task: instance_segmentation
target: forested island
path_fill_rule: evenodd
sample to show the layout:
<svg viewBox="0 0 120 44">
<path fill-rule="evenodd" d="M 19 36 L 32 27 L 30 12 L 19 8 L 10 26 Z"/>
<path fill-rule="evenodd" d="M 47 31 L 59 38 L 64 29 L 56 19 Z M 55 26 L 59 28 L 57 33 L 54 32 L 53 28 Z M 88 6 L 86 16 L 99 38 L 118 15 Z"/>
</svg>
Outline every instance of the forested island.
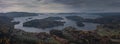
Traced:
<svg viewBox="0 0 120 44">
<path fill-rule="evenodd" d="M 79 16 L 66 16 L 66 18 L 70 20 L 75 21 L 77 26 L 82 27 L 84 27 L 85 26 L 82 21 L 85 19 Z"/>
<path fill-rule="evenodd" d="M 29 27 L 42 28 L 42 29 L 55 27 L 58 26 L 63 26 L 65 22 L 59 21 L 56 20 L 62 20 L 64 18 L 58 17 L 49 17 L 47 18 L 41 19 L 37 19 L 33 20 L 23 23 L 23 26 L 28 27 Z"/>
</svg>

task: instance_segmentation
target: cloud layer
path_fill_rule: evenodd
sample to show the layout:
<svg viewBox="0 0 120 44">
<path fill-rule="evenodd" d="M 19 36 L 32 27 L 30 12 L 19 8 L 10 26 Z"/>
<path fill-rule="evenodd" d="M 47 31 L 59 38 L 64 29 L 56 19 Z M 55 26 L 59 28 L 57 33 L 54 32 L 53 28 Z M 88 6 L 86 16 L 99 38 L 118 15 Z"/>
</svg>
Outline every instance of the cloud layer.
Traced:
<svg viewBox="0 0 120 44">
<path fill-rule="evenodd" d="M 54 13 L 55 11 L 55 13 L 60 12 L 120 12 L 120 0 L 0 0 L 0 12 L 10 12 L 14 11 L 23 12 L 32 12 L 43 13 L 47 13 L 45 12 L 50 13 L 48 12 L 52 13 L 50 12 Z"/>
</svg>

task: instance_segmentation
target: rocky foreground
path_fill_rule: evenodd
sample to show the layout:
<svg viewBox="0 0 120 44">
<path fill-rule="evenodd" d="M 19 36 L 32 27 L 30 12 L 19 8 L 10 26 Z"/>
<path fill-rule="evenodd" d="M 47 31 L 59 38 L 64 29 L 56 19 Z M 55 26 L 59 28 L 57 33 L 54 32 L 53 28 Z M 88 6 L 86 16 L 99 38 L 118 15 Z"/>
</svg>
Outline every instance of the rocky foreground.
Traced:
<svg viewBox="0 0 120 44">
<path fill-rule="evenodd" d="M 116 33 L 114 34 L 110 34 L 112 33 L 113 33 L 113 32 L 109 30 L 108 32 L 106 28 L 103 28 L 103 26 L 98 26 L 97 30 L 89 31 L 87 31 L 79 30 L 73 27 L 67 27 L 62 30 L 54 29 L 49 32 L 50 33 L 42 32 L 38 33 L 26 32 L 22 30 L 16 29 L 15 30 L 11 22 L 9 22 L 10 24 L 3 22 L 4 23 L 0 22 L 0 44 L 120 44 L 119 39 L 120 39 L 120 35 L 119 32 L 117 31 L 115 31 Z M 116 34 L 117 32 L 119 33 L 117 34 Z"/>
</svg>

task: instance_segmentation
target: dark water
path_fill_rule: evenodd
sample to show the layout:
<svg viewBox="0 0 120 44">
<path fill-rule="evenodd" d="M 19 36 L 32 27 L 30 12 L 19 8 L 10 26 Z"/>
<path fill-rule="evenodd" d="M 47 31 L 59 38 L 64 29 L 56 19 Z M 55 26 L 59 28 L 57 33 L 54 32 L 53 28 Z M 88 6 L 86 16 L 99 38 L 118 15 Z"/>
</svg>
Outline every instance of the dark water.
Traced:
<svg viewBox="0 0 120 44">
<path fill-rule="evenodd" d="M 16 29 L 20 29 L 28 32 L 49 32 L 49 30 L 54 29 L 60 29 L 60 30 L 66 27 L 71 26 L 75 27 L 80 30 L 93 30 L 97 28 L 95 27 L 99 24 L 92 23 L 88 23 L 82 22 L 86 25 L 84 27 L 80 27 L 76 26 L 75 22 L 67 19 L 66 20 L 65 16 L 80 16 L 84 18 L 88 18 L 93 19 L 101 17 L 97 15 L 95 15 L 81 14 L 76 14 L 78 15 L 73 14 L 75 15 L 71 14 L 72 15 L 68 14 L 69 15 L 65 14 L 66 15 L 54 14 L 55 15 L 51 14 L 46 14 L 44 15 L 34 16 L 26 17 L 22 17 L 14 18 L 13 22 L 14 21 L 19 21 L 20 23 L 16 25 L 15 26 Z M 64 18 L 64 20 L 61 20 L 67 22 L 63 25 L 65 26 L 60 26 L 46 29 L 40 29 L 32 27 L 23 27 L 23 23 L 31 20 L 37 19 L 41 19 L 49 17 L 54 17 L 58 16 Z M 31 19 L 28 18 L 33 18 Z"/>
</svg>

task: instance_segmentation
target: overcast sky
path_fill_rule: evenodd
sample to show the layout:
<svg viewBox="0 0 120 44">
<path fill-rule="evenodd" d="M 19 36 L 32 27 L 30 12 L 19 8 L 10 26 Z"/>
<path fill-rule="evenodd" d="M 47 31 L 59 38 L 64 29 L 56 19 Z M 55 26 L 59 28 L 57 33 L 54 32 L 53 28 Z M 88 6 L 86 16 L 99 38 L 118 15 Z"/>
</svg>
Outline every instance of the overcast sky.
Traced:
<svg viewBox="0 0 120 44">
<path fill-rule="evenodd" d="M 55 13 L 58 12 L 56 13 L 63 12 L 68 12 L 66 13 L 71 12 L 120 12 L 120 0 L 0 0 L 0 12 L 11 12 L 15 11 L 20 12 L 30 12 L 45 13 L 52 13 L 50 12 L 54 13 L 55 11 Z"/>
</svg>

